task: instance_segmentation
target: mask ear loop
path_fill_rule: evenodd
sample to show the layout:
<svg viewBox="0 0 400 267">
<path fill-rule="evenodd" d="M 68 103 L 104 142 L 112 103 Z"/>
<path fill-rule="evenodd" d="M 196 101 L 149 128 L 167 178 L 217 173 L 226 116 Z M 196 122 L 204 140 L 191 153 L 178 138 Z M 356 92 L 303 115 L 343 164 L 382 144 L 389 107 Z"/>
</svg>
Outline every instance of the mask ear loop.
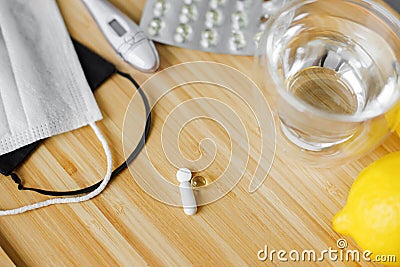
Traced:
<svg viewBox="0 0 400 267">
<path fill-rule="evenodd" d="M 106 187 L 110 180 L 112 172 L 112 156 L 107 142 L 100 130 L 95 123 L 91 123 L 90 125 L 93 130 L 101 143 L 103 147 L 107 160 L 107 171 L 104 178 L 99 187 L 90 193 L 86 195 L 77 197 L 63 198 L 55 198 L 29 205 L 14 209 L 6 210 L 0 210 L 0 216 L 13 215 L 21 214 L 22 213 L 33 210 L 57 204 L 66 204 L 82 202 L 89 200 L 99 195 Z"/>
<path fill-rule="evenodd" d="M 141 138 L 137 146 L 131 153 L 123 163 L 112 172 L 111 176 L 111 180 L 121 173 L 122 171 L 126 169 L 131 162 L 135 160 L 144 147 L 147 139 L 150 133 L 151 125 L 151 110 L 148 99 L 143 91 L 139 85 L 129 74 L 116 70 L 115 73 L 129 80 L 135 87 L 142 98 L 146 113 L 146 119 L 145 128 Z M 30 191 L 38 193 L 42 195 L 58 197 L 76 196 L 90 193 L 100 186 L 102 181 L 85 188 L 69 191 L 52 191 L 43 189 L 35 188 L 31 188 L 23 186 L 22 181 L 16 173 L 12 173 L 10 176 L 14 182 L 18 185 L 18 190 L 26 191 Z"/>
<path fill-rule="evenodd" d="M 146 123 L 144 132 L 137 146 L 124 162 L 111 173 L 112 160 L 110 151 L 108 145 L 100 131 L 94 123 L 90 125 L 95 132 L 102 144 L 107 157 L 108 167 L 106 176 L 103 180 L 86 188 L 72 191 L 50 191 L 41 189 L 24 187 L 21 180 L 17 174 L 13 173 L 10 175 L 14 182 L 18 185 L 18 189 L 21 190 L 32 191 L 43 195 L 60 197 L 61 196 L 75 196 L 85 194 L 84 196 L 67 198 L 56 198 L 46 201 L 11 210 L 0 211 L 0 216 L 21 214 L 28 211 L 56 204 L 61 204 L 82 202 L 93 198 L 101 193 L 109 183 L 115 177 L 128 167 L 128 166 L 139 154 L 144 147 L 147 139 L 150 133 L 151 123 L 151 109 L 147 97 L 139 85 L 129 74 L 116 70 L 117 74 L 127 79 L 135 86 L 143 101 L 146 112 Z"/>
</svg>

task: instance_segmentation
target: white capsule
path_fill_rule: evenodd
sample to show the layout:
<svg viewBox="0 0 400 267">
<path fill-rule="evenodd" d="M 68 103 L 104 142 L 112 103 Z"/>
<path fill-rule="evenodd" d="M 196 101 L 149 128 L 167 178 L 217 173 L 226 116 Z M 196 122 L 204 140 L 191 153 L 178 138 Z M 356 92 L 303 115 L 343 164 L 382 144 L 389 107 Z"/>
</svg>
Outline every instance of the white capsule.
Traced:
<svg viewBox="0 0 400 267">
<path fill-rule="evenodd" d="M 178 181 L 179 181 L 180 185 L 179 185 L 182 203 L 184 210 L 185 214 L 190 215 L 194 215 L 197 211 L 197 206 L 192 187 L 190 181 L 192 177 L 192 174 L 190 170 L 186 168 L 183 168 L 179 169 L 176 175 Z"/>
<path fill-rule="evenodd" d="M 181 183 L 185 182 L 189 182 L 191 180 L 192 176 L 192 174 L 190 170 L 186 168 L 183 168 L 179 169 L 176 175 L 177 180 Z"/>
</svg>

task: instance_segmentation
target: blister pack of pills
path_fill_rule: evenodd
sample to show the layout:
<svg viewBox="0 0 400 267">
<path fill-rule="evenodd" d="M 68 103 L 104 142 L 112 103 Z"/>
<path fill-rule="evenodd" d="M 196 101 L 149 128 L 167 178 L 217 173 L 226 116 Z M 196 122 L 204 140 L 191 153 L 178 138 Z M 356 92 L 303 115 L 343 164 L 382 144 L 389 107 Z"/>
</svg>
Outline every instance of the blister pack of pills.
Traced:
<svg viewBox="0 0 400 267">
<path fill-rule="evenodd" d="M 274 13 L 287 2 L 284 0 L 147 0 L 146 4 L 140 25 L 154 41 L 190 49 L 202 50 L 210 52 L 241 55 L 254 55 L 256 48 L 257 41 L 265 28 L 268 20 Z"/>
</svg>

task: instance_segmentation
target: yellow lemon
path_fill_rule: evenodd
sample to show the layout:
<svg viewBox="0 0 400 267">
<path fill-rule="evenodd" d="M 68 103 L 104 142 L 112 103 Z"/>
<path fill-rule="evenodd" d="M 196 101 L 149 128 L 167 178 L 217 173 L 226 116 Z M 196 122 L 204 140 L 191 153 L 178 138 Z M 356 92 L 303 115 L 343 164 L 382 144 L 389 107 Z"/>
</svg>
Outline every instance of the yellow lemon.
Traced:
<svg viewBox="0 0 400 267">
<path fill-rule="evenodd" d="M 399 102 L 389 111 L 386 114 L 386 119 L 388 123 L 390 128 L 392 131 L 396 131 L 399 136 L 400 134 L 400 102 Z"/>
<path fill-rule="evenodd" d="M 400 266 L 400 151 L 386 156 L 367 167 L 359 176 L 352 187 L 346 205 L 333 219 L 333 227 L 335 231 L 344 235 L 351 236 L 359 245 L 364 250 L 368 250 L 373 253 L 371 259 L 379 255 L 396 257 L 396 262 L 380 262 L 384 264 Z"/>
</svg>

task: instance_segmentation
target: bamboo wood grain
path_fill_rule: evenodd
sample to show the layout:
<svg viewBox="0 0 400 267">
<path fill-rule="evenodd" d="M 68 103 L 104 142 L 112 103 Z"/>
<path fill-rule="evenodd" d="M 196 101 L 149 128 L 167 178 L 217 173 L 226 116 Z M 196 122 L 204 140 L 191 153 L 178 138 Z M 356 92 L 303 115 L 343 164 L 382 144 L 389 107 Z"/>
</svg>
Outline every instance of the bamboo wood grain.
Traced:
<svg viewBox="0 0 400 267">
<path fill-rule="evenodd" d="M 15 265 L 12 261 L 0 246 L 0 266 L 7 267 L 15 266 Z"/>
<path fill-rule="evenodd" d="M 87 203 L 50 207 L 18 216 L 0 218 L 0 245 L 17 266 L 248 266 L 282 265 L 278 262 L 259 262 L 256 253 L 266 245 L 271 249 L 298 250 L 309 249 L 322 250 L 336 247 L 336 240 L 341 237 L 331 229 L 331 219 L 345 204 L 349 189 L 358 173 L 371 162 L 390 152 L 400 150 L 400 139 L 393 135 L 382 145 L 370 154 L 350 164 L 332 169 L 307 169 L 295 164 L 289 164 L 286 158 L 278 155 L 268 179 L 256 193 L 248 194 L 249 174 L 227 195 L 217 202 L 201 207 L 197 215 L 192 217 L 185 216 L 182 209 L 165 205 L 153 199 L 140 189 L 128 171 L 123 172 L 102 195 Z M 106 162 L 99 143 L 89 127 L 48 139 L 28 160 L 18 171 L 26 185 L 56 190 L 75 189 L 95 182 L 104 175 Z M 105 118 L 98 125 L 104 133 L 112 149 L 115 167 L 124 160 L 121 139 L 125 111 L 135 91 L 129 83 L 118 77 L 113 77 L 94 93 Z M 106 41 L 80 0 L 58 0 L 61 9 L 71 35 L 124 70 L 129 72 L 141 83 L 151 76 L 136 71 L 120 60 Z M 206 60 L 224 63 L 242 71 L 251 77 L 253 68 L 253 58 L 213 54 L 158 45 L 163 69 L 179 63 L 197 60 Z M 178 91 L 162 100 L 154 109 L 153 133 L 149 140 L 153 155 L 162 158 L 162 149 L 155 145 L 164 119 L 174 101 L 202 96 L 219 97 L 230 103 L 238 102 L 230 94 L 221 95 L 210 88 L 202 90 Z M 213 132 L 219 144 L 226 144 L 226 134 L 221 130 L 216 130 L 214 123 L 206 120 L 189 127 L 182 136 L 187 145 L 182 152 L 186 155 L 197 153 L 197 143 L 204 135 L 198 129 Z M 33 193 L 18 192 L 13 181 L 1 177 L 0 208 L 10 208 L 46 198 Z M 145 0 L 112 0 L 112 2 L 138 23 Z M 214 162 L 210 169 L 201 174 L 206 177 L 215 177 L 227 161 L 227 155 L 217 155 L 221 159 Z M 160 170 L 165 176 L 173 174 L 176 169 L 164 163 Z M 359 264 L 325 261 L 324 265 L 351 266 Z M 140 135 L 142 121 L 138 120 L 137 136 L 132 136 L 132 141 Z M 358 249 L 357 245 L 348 237 L 349 249 Z M 142 109 L 139 104 L 136 111 L 141 115 Z M 301 263 L 301 267 L 315 263 Z M 364 262 L 363 266 L 373 266 Z"/>
</svg>

